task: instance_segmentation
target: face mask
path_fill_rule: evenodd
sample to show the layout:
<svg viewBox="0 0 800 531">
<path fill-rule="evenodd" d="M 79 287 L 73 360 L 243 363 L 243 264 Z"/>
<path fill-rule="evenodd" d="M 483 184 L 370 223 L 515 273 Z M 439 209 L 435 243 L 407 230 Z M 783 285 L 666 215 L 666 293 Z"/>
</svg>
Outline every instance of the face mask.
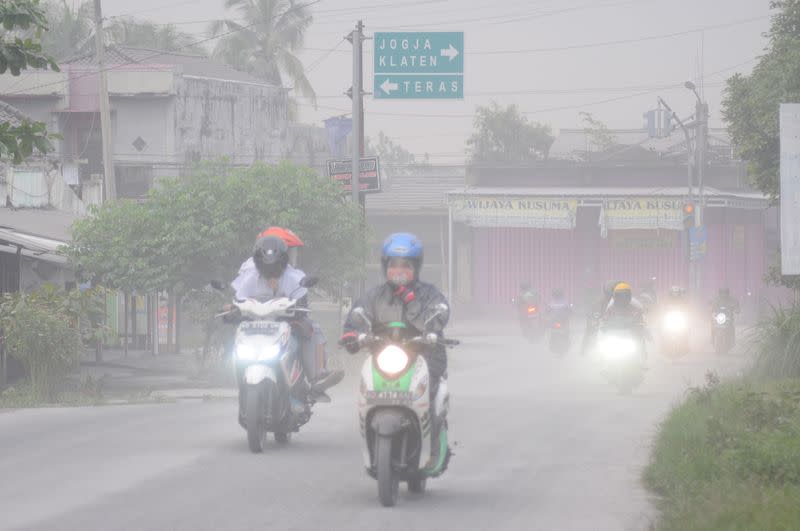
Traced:
<svg viewBox="0 0 800 531">
<path fill-rule="evenodd" d="M 396 286 L 404 286 L 408 285 L 411 281 L 411 277 L 406 273 L 398 273 L 389 277 L 389 282 Z"/>
</svg>

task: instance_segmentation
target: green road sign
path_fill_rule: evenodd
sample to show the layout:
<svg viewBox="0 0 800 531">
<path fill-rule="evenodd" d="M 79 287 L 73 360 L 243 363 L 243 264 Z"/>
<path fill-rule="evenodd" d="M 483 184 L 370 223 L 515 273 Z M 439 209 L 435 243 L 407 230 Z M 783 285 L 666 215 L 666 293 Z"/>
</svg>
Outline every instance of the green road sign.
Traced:
<svg viewBox="0 0 800 531">
<path fill-rule="evenodd" d="M 373 95 L 379 99 L 463 99 L 464 43 L 464 32 L 379 32 L 374 35 L 374 80 Z"/>
<path fill-rule="evenodd" d="M 376 98 L 397 99 L 463 99 L 463 76 L 459 75 L 382 75 L 375 75 L 375 83 L 374 94 Z"/>
</svg>

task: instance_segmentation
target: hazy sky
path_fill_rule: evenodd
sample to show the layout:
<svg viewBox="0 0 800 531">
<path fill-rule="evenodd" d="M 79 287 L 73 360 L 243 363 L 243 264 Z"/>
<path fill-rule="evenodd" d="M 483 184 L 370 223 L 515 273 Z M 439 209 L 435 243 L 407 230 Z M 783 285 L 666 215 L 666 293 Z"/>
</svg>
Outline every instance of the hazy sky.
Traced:
<svg viewBox="0 0 800 531">
<path fill-rule="evenodd" d="M 376 31 L 465 31 L 465 99 L 460 101 L 385 101 L 366 96 L 366 133 L 375 137 L 380 129 L 414 153 L 430 153 L 435 162 L 463 161 L 465 140 L 470 135 L 475 107 L 495 99 L 502 103 L 516 103 L 532 120 L 550 124 L 554 129 L 580 127 L 579 111 L 587 111 L 613 128 L 641 128 L 643 112 L 655 107 L 659 94 L 682 116 L 693 112 L 694 96 L 681 85 L 687 79 L 698 81 L 702 69 L 713 128 L 722 125 L 720 110 L 722 82 L 736 71 L 748 73 L 766 44 L 762 35 L 769 25 L 767 0 L 323 0 L 311 7 L 315 20 L 307 35 L 306 50 L 300 55 L 319 97 L 317 111 L 305 103 L 301 109 L 302 122 L 320 124 L 324 118 L 349 112 L 350 100 L 340 94 L 351 85 L 352 54 L 349 42 L 340 42 L 360 17 L 365 23 L 367 36 Z M 103 0 L 104 16 L 134 13 L 137 17 L 178 24 L 181 29 L 205 38 L 206 20 L 227 16 L 222 0 Z M 372 88 L 372 40 L 364 45 L 365 91 Z M 628 41 L 612 45 L 580 47 L 610 41 Z"/>
</svg>

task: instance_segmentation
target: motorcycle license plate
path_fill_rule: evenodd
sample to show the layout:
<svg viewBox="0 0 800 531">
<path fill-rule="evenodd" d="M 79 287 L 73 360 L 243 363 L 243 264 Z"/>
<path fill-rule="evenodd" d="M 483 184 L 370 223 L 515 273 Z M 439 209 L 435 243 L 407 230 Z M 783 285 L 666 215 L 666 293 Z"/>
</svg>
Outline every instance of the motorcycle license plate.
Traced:
<svg viewBox="0 0 800 531">
<path fill-rule="evenodd" d="M 379 405 L 409 405 L 413 402 L 412 392 L 396 391 L 366 391 L 366 399 L 368 403 Z"/>
</svg>

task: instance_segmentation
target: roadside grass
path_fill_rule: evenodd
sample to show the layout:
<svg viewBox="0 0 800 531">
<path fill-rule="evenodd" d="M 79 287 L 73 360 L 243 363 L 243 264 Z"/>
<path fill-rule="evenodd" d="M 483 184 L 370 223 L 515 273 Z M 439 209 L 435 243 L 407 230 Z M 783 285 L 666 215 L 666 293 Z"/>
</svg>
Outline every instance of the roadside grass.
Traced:
<svg viewBox="0 0 800 531">
<path fill-rule="evenodd" d="M 800 529 L 800 379 L 760 380 L 749 378 L 722 383 L 712 374 L 708 374 L 704 386 L 691 389 L 685 401 L 673 409 L 661 426 L 644 478 L 648 486 L 660 496 L 661 519 L 657 527 L 666 530 L 793 530 Z"/>
<path fill-rule="evenodd" d="M 0 409 L 14 409 L 48 407 L 86 407 L 106 405 L 114 405 L 175 402 L 175 400 L 149 389 L 142 390 L 118 396 L 109 395 L 104 389 L 105 383 L 104 378 L 97 378 L 85 377 L 77 388 L 63 390 L 53 393 L 51 399 L 43 399 L 40 394 L 27 382 L 21 382 L 0 392 Z"/>
</svg>

